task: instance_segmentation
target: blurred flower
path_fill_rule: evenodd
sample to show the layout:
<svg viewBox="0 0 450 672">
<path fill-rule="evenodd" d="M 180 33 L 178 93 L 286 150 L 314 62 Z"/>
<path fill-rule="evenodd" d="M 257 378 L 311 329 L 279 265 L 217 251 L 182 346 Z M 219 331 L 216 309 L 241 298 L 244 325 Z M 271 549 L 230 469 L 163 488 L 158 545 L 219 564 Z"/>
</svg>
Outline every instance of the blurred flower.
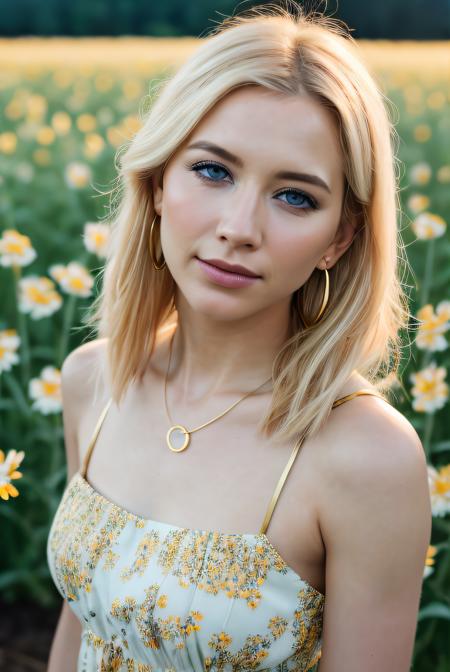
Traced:
<svg viewBox="0 0 450 672">
<path fill-rule="evenodd" d="M 80 131 L 84 132 L 88 132 L 93 131 L 96 127 L 96 117 L 91 114 L 84 113 L 79 115 L 76 121 L 76 124 Z"/>
<path fill-rule="evenodd" d="M 431 177 L 431 168 L 429 164 L 425 162 L 419 162 L 421 163 L 414 164 L 409 171 L 411 183 L 423 185 L 428 183 Z"/>
<path fill-rule="evenodd" d="M 65 171 L 65 178 L 67 183 L 69 187 L 74 188 L 83 188 L 90 182 L 91 178 L 91 171 L 88 165 L 80 162 L 75 161 L 68 164 Z"/>
<path fill-rule="evenodd" d="M 32 406 L 32 410 L 37 410 L 46 415 L 52 413 L 60 412 L 62 408 L 61 381 L 61 375 L 60 370 L 52 366 L 47 366 L 42 369 L 40 378 L 34 378 L 29 381 L 29 397 L 35 400 Z"/>
<path fill-rule="evenodd" d="M 450 166 L 449 164 L 445 164 L 438 169 L 437 174 L 437 180 L 442 183 L 446 183 L 450 182 Z"/>
<path fill-rule="evenodd" d="M 414 385 L 411 390 L 414 397 L 412 404 L 415 411 L 422 412 L 431 413 L 444 406 L 448 398 L 448 386 L 444 381 L 447 371 L 445 367 L 437 367 L 436 362 L 432 362 L 429 366 L 418 372 L 410 374 L 409 379 Z"/>
<path fill-rule="evenodd" d="M 34 176 L 34 167 L 28 162 L 22 161 L 16 165 L 15 172 L 16 177 L 21 181 L 27 183 L 31 182 Z"/>
<path fill-rule="evenodd" d="M 41 148 L 34 151 L 32 155 L 34 160 L 36 164 L 43 166 L 48 166 L 51 162 L 51 156 L 48 150 L 44 148 Z"/>
<path fill-rule="evenodd" d="M 121 127 L 128 138 L 130 138 L 138 132 L 142 126 L 142 122 L 137 115 L 129 115 L 123 119 L 121 123 Z"/>
<path fill-rule="evenodd" d="M 34 121 L 40 121 L 45 115 L 47 111 L 47 101 L 42 95 L 36 94 L 30 94 L 26 100 L 27 116 L 28 119 Z"/>
<path fill-rule="evenodd" d="M 418 124 L 414 129 L 414 137 L 416 141 L 421 142 L 425 142 L 430 139 L 431 135 L 431 127 L 427 124 Z"/>
<path fill-rule="evenodd" d="M 25 455 L 24 451 L 9 450 L 5 460 L 5 454 L 3 450 L 0 450 L 0 497 L 5 500 L 8 500 L 10 496 L 13 497 L 17 497 L 20 493 L 11 482 L 11 480 L 21 478 L 23 474 L 19 471 L 17 471 L 17 468 L 21 463 Z"/>
<path fill-rule="evenodd" d="M 43 126 L 38 129 L 36 136 L 36 141 L 40 144 L 44 145 L 48 145 L 53 143 L 55 138 L 55 132 L 52 127 L 48 126 Z"/>
<path fill-rule="evenodd" d="M 17 230 L 10 229 L 6 229 L 3 233 L 0 243 L 0 265 L 5 267 L 14 266 L 25 266 L 33 262 L 37 255 L 28 236 L 20 234 Z"/>
<path fill-rule="evenodd" d="M 62 136 L 67 134 L 70 130 L 72 123 L 71 117 L 67 112 L 63 111 L 59 111 L 54 113 L 51 120 L 52 126 L 54 130 L 58 135 Z"/>
<path fill-rule="evenodd" d="M 105 145 L 105 141 L 99 134 L 95 133 L 89 133 L 85 135 L 84 148 L 84 154 L 86 158 L 91 159 L 96 158 L 98 154 L 102 151 Z"/>
<path fill-rule="evenodd" d="M 427 212 L 421 212 L 412 223 L 411 226 L 418 239 L 427 240 L 443 236 L 446 230 L 446 223 L 443 218 L 438 215 Z"/>
<path fill-rule="evenodd" d="M 61 264 L 52 265 L 49 270 L 50 275 L 55 279 L 66 293 L 83 297 L 89 297 L 92 293 L 91 289 L 94 283 L 94 279 L 87 269 L 77 262 L 74 261 L 65 266 Z"/>
<path fill-rule="evenodd" d="M 417 311 L 417 318 L 423 322 L 419 327 L 418 334 L 415 341 L 417 348 L 432 351 L 440 351 L 444 350 L 449 346 L 443 335 L 450 327 L 450 301 L 441 301 L 436 308 L 436 313 L 434 313 L 432 304 L 427 304 Z"/>
<path fill-rule="evenodd" d="M 106 135 L 109 143 L 114 147 L 118 147 L 123 144 L 126 140 L 125 135 L 120 127 L 121 126 L 109 126 L 106 131 Z"/>
<path fill-rule="evenodd" d="M 22 101 L 14 97 L 5 107 L 4 112 L 5 116 L 9 119 L 15 121 L 24 115 L 24 107 Z"/>
<path fill-rule="evenodd" d="M 61 69 L 54 70 L 53 75 L 53 79 L 55 83 L 58 87 L 63 89 L 67 88 L 72 84 L 75 74 L 67 69 Z"/>
<path fill-rule="evenodd" d="M 21 342 L 21 340 L 15 329 L 6 329 L 0 331 L 0 373 L 3 371 L 9 371 L 13 365 L 19 363 L 19 359 L 17 352 Z"/>
<path fill-rule="evenodd" d="M 14 132 L 8 131 L 9 132 L 0 133 L 0 152 L 7 154 L 11 154 L 15 153 L 17 144 L 17 137 Z"/>
<path fill-rule="evenodd" d="M 415 214 L 417 214 L 427 208 L 431 200 L 425 195 L 415 193 L 410 196 L 407 203 L 409 210 Z"/>
<path fill-rule="evenodd" d="M 122 88 L 123 92 L 125 96 L 128 100 L 132 100 L 137 98 L 141 95 L 142 91 L 142 81 L 135 79 L 128 79 L 122 83 Z"/>
<path fill-rule="evenodd" d="M 431 109 L 435 110 L 440 109 L 445 105 L 446 101 L 446 97 L 443 91 L 437 90 L 429 94 L 427 98 L 427 106 Z"/>
<path fill-rule="evenodd" d="M 428 465 L 428 478 L 432 510 L 432 516 L 442 517 L 449 513 L 450 513 L 450 463 L 437 469 L 433 465 Z"/>
<path fill-rule="evenodd" d="M 83 236 L 85 246 L 88 251 L 94 253 L 99 257 L 106 258 L 107 246 L 109 242 L 110 232 L 110 226 L 104 223 L 86 222 Z"/>
<path fill-rule="evenodd" d="M 96 90 L 103 93 L 109 91 L 113 87 L 114 83 L 114 79 L 110 74 L 105 72 L 101 72 L 95 77 L 94 84 Z"/>
<path fill-rule="evenodd" d="M 61 295 L 55 289 L 55 283 L 51 280 L 43 276 L 39 277 L 34 275 L 21 278 L 19 282 L 19 289 L 20 293 L 19 304 L 19 310 L 24 313 L 30 313 L 31 318 L 35 320 L 52 315 L 61 307 L 62 303 Z"/>
<path fill-rule="evenodd" d="M 433 545 L 429 545 L 426 556 L 425 566 L 424 569 L 423 578 L 426 578 L 434 572 L 433 566 L 435 563 L 434 557 L 437 551 L 437 547 Z"/>
</svg>

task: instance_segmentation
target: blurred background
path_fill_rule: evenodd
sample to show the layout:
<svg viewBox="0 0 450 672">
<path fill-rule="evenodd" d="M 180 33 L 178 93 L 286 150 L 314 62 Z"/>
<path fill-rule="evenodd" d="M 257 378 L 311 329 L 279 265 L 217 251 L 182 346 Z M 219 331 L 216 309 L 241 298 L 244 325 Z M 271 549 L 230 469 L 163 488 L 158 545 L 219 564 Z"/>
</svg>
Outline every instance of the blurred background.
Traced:
<svg viewBox="0 0 450 672">
<path fill-rule="evenodd" d="M 99 277 L 108 241 L 108 195 L 116 177 L 116 156 L 135 134 L 152 102 L 151 87 L 178 67 L 223 18 L 265 3 L 204 0 L 189 3 L 178 0 L 151 3 L 140 0 L 17 0 L 13 3 L 0 0 L 0 528 L 0 671 L 44 671 L 62 602 L 50 577 L 46 557 L 47 533 L 65 486 L 66 470 L 61 407 L 60 368 L 67 354 L 90 336 L 80 320 L 99 290 Z M 342 0 L 338 3 L 303 3 L 306 9 L 316 8 L 347 23 L 367 65 L 386 96 L 386 104 L 398 135 L 399 225 L 410 265 L 402 279 L 410 300 L 414 332 L 405 335 L 400 384 L 394 391 L 393 404 L 410 420 L 420 436 L 427 456 L 433 515 L 433 534 L 424 571 L 423 589 L 412 668 L 414 672 L 450 672 L 450 420 L 448 387 L 450 310 L 450 239 L 448 228 L 450 209 L 450 3 L 446 0 L 389 0 L 384 3 L 362 3 L 355 0 Z"/>
</svg>

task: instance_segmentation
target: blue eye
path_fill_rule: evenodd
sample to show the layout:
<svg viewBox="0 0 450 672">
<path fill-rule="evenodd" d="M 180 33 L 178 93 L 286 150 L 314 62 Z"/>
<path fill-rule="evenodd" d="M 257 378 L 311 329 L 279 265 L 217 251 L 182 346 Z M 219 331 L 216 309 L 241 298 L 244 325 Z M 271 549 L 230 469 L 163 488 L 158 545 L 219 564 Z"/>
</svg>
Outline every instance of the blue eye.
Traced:
<svg viewBox="0 0 450 672">
<path fill-rule="evenodd" d="M 191 170 L 194 171 L 198 178 L 211 183 L 219 183 L 224 181 L 220 177 L 216 175 L 219 179 L 205 175 L 200 172 L 202 170 L 215 170 L 222 171 L 228 175 L 230 174 L 228 170 L 217 163 L 204 161 L 191 165 L 186 166 Z M 306 207 L 299 207 L 299 203 L 291 203 L 287 201 L 284 201 L 286 204 L 298 210 L 309 210 L 318 208 L 317 203 L 310 197 L 302 191 L 290 188 L 277 193 L 277 196 L 285 194 L 299 198 L 302 203 L 306 201 L 309 205 Z"/>
</svg>

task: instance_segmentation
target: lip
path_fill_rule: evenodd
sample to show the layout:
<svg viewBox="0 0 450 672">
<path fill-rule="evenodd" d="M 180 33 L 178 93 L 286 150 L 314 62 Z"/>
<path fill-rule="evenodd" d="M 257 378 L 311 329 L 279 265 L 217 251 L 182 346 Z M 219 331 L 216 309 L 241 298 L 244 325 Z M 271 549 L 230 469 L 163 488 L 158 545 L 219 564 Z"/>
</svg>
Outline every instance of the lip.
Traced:
<svg viewBox="0 0 450 672">
<path fill-rule="evenodd" d="M 218 285 L 229 288 L 241 288 L 246 287 L 255 283 L 261 278 L 257 276 L 250 276 L 228 271 L 220 268 L 203 260 L 198 257 L 195 257 L 199 265 L 209 280 Z"/>
<path fill-rule="evenodd" d="M 204 262 L 226 271 L 255 278 L 260 278 L 261 276 L 255 273 L 249 269 L 241 265 L 231 264 L 219 259 L 199 259 Z"/>
</svg>

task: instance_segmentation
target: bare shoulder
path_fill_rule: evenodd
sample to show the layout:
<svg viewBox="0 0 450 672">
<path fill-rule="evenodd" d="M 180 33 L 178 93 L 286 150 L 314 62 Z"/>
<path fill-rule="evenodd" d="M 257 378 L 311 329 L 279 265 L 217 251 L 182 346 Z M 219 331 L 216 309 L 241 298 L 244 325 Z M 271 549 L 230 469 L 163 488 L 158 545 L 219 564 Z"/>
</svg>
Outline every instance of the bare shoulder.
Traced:
<svg viewBox="0 0 450 672">
<path fill-rule="evenodd" d="M 333 672 L 344 668 L 351 672 L 358 670 L 408 670 L 413 648 L 426 554 L 430 539 L 432 522 L 426 458 L 419 436 L 407 418 L 387 402 L 376 396 L 356 396 L 332 411 L 321 435 L 319 461 L 322 484 L 318 497 L 319 523 L 326 551 L 326 603 L 324 615 L 323 644 L 320 672 Z M 346 613 L 345 623 L 341 614 Z"/>
<path fill-rule="evenodd" d="M 63 363 L 61 371 L 62 377 L 62 383 L 73 402 L 86 400 L 88 390 L 96 389 L 104 387 L 106 382 L 105 371 L 105 363 L 107 343 L 107 338 L 102 339 L 97 339 L 84 343 L 73 350 L 68 354 Z"/>
<path fill-rule="evenodd" d="M 81 462 L 78 437 L 80 424 L 87 408 L 92 404 L 92 400 L 97 396 L 103 400 L 105 396 L 105 383 L 102 366 L 106 352 L 106 339 L 99 339 L 82 344 L 69 353 L 64 360 L 61 369 L 61 385 L 64 438 L 67 467 L 67 482 L 69 482 L 74 473 L 79 469 Z"/>
</svg>

